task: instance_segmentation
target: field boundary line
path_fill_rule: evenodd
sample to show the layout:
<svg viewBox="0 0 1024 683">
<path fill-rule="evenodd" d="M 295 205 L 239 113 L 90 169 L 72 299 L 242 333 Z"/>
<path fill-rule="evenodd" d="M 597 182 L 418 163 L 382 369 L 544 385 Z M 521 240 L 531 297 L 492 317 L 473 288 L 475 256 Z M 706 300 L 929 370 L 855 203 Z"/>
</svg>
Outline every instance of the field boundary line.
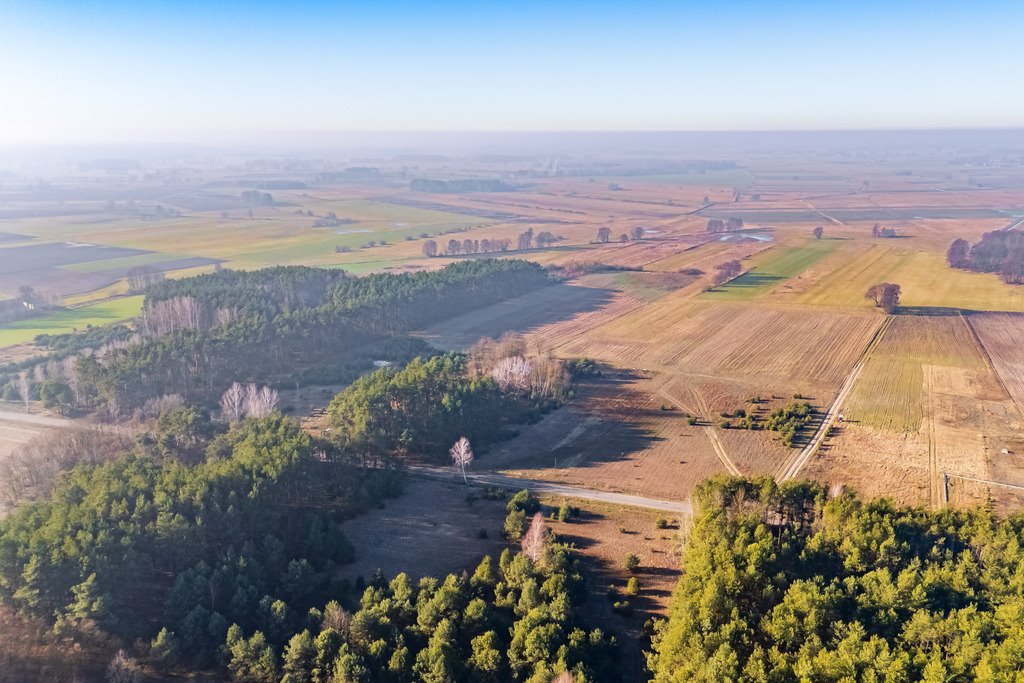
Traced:
<svg viewBox="0 0 1024 683">
<path fill-rule="evenodd" d="M 882 338 L 894 319 L 893 315 L 888 315 L 865 348 L 856 364 L 844 382 L 840 390 L 808 444 L 802 449 L 783 471 L 781 480 L 785 481 L 795 478 L 810 459 L 817 451 L 829 432 L 839 413 L 839 409 L 851 393 L 859 376 L 863 370 L 867 359 Z"/>
</svg>

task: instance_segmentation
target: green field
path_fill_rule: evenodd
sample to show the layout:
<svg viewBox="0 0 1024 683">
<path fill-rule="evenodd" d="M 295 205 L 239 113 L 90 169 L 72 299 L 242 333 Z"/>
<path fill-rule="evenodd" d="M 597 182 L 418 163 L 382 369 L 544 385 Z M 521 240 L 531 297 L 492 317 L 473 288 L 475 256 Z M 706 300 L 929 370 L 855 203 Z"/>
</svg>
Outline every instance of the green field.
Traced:
<svg viewBox="0 0 1024 683">
<path fill-rule="evenodd" d="M 139 314 L 144 298 L 140 295 L 112 300 L 79 308 L 60 311 L 34 318 L 0 326 L 0 348 L 33 341 L 38 334 L 57 334 L 69 332 L 91 325 L 96 326 L 124 321 Z"/>
<path fill-rule="evenodd" d="M 772 249 L 764 254 L 748 272 L 726 284 L 705 293 L 701 296 L 722 300 L 748 300 L 769 292 L 782 282 L 803 272 L 835 249 L 842 241 L 833 239 L 811 240 L 802 246 Z"/>
</svg>

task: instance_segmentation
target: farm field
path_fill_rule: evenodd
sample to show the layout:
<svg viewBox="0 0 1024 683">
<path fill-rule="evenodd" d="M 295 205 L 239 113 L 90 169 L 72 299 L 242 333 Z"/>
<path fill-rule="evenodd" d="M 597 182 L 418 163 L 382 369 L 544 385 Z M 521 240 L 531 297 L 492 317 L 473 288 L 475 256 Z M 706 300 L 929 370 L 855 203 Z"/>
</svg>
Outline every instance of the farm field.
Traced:
<svg viewBox="0 0 1024 683">
<path fill-rule="evenodd" d="M 764 294 L 804 271 L 833 251 L 838 244 L 837 240 L 831 239 L 810 240 L 803 245 L 790 247 L 777 247 L 752 258 L 748 271 L 732 281 L 708 291 L 703 296 L 710 299 L 731 301 L 752 299 Z"/>
<path fill-rule="evenodd" d="M 1024 316 L 1020 315 L 999 313 L 970 314 L 966 319 L 977 335 L 997 374 L 1000 381 L 1019 408 L 1024 412 Z"/>
<path fill-rule="evenodd" d="M 846 420 L 835 428 L 816 457 L 807 464 L 806 475 L 852 486 L 869 495 L 890 495 L 906 503 L 940 506 L 945 502 L 944 474 L 1008 482 L 1021 481 L 1015 454 L 1024 442 L 1022 414 L 1006 394 L 989 365 L 963 315 L 896 315 L 865 360 L 864 368 L 845 407 Z M 949 490 L 951 504 L 969 504 L 992 500 L 998 507 L 1010 504 L 1004 490 L 954 479 L 957 485 Z"/>
<path fill-rule="evenodd" d="M 901 304 L 911 307 L 952 308 L 986 310 L 1024 311 L 1024 292 L 1019 288 L 1004 284 L 994 275 L 949 269 L 944 262 L 944 253 L 914 251 L 881 243 L 894 240 L 876 240 L 864 245 L 858 253 L 796 297 L 795 303 L 812 306 L 825 306 L 849 308 L 872 306 L 871 302 L 864 299 L 864 294 L 871 285 L 883 282 L 899 283 L 902 289 Z"/>
<path fill-rule="evenodd" d="M 962 166 L 945 159 L 876 161 L 751 154 L 732 170 L 638 175 L 587 162 L 566 157 L 568 175 L 550 174 L 550 160 L 438 158 L 373 160 L 379 179 L 336 182 L 309 171 L 297 185 L 287 174 L 255 165 L 251 176 L 239 166 L 169 184 L 141 182 L 129 191 L 136 211 L 124 211 L 129 195 L 94 187 L 56 196 L 11 196 L 0 212 L 0 250 L 14 254 L 49 254 L 44 276 L 68 289 L 64 303 L 84 308 L 0 328 L 0 345 L 13 360 L 31 353 L 33 336 L 132 316 L 138 299 L 126 298 L 128 268 L 149 265 L 174 279 L 212 270 L 215 263 L 238 270 L 290 263 L 342 269 L 358 274 L 436 269 L 476 255 L 424 257 L 423 240 L 512 240 L 528 228 L 557 237 L 549 247 L 503 253 L 550 266 L 587 262 L 625 269 L 590 273 L 419 331 L 437 349 L 465 349 L 482 337 L 514 331 L 526 333 L 531 351 L 567 358 L 592 357 L 604 367 L 606 377 L 564 408 L 481 456 L 477 466 L 598 488 L 683 500 L 702 477 L 725 472 L 780 474 L 796 453 L 770 432 L 721 428 L 722 414 L 742 407 L 767 413 L 801 395 L 823 411 L 831 403 L 886 319 L 863 295 L 871 285 L 890 281 L 902 286 L 901 310 L 865 361 L 843 410 L 850 419 L 837 427 L 804 472 L 911 499 L 932 501 L 935 463 L 957 471 L 1014 476 L 1015 414 L 998 384 L 1024 403 L 1024 370 L 1014 348 L 1018 313 L 1024 313 L 1024 288 L 1004 284 L 996 276 L 948 269 L 944 251 L 957 236 L 974 242 L 985 232 L 1007 227 L 1024 209 L 1018 169 Z M 516 191 L 411 191 L 410 179 L 504 178 Z M 282 392 L 284 404 L 302 415 L 325 400 L 315 389 Z M 713 291 L 705 291 L 717 265 L 739 259 L 748 273 Z M 708 234 L 708 218 L 742 216 L 748 229 L 734 234 Z M 252 187 L 271 187 L 273 205 L 248 206 L 240 195 Z M 870 238 L 875 223 L 898 230 L 896 239 Z M 9 297 L 25 278 L 15 273 L 0 291 Z M 153 213 L 157 204 L 182 212 L 179 217 Z M 618 241 L 640 227 L 644 240 Z M 609 228 L 610 242 L 597 242 L 598 228 Z M 824 240 L 810 237 L 816 225 L 824 226 Z M 959 316 L 965 313 L 984 349 Z M 334 224 L 314 227 L 332 212 Z"/>
<path fill-rule="evenodd" d="M 124 321 L 136 316 L 141 311 L 143 296 L 130 296 L 72 309 L 68 309 L 45 314 L 37 317 L 0 325 L 0 348 L 32 341 L 38 334 L 60 334 L 84 328 L 90 325 L 97 326 Z"/>
</svg>

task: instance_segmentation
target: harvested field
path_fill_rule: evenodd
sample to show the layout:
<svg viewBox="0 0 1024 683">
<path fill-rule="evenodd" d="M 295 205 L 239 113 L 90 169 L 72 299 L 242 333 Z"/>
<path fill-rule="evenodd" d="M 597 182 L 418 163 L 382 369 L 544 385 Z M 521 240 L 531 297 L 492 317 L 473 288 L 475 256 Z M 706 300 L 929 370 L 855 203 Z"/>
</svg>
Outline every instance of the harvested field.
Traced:
<svg viewBox="0 0 1024 683">
<path fill-rule="evenodd" d="M 360 575 L 367 579 L 379 568 L 389 578 L 401 572 L 409 574 L 414 580 L 422 576 L 442 576 L 467 569 L 471 574 L 484 555 L 490 554 L 496 558 L 507 545 L 503 539 L 502 531 L 507 501 L 479 499 L 471 504 L 465 499 L 470 489 L 455 479 L 452 483 L 417 479 L 407 481 L 403 495 L 396 499 L 386 501 L 382 508 L 369 511 L 343 523 L 343 531 L 357 550 L 356 561 L 339 569 L 343 576 L 353 579 Z M 477 536 L 481 530 L 486 530 L 488 538 L 482 539 Z"/>
<path fill-rule="evenodd" d="M 709 375 L 770 377 L 781 380 L 838 387 L 865 347 L 882 319 L 876 315 L 839 314 L 704 303 L 681 307 L 671 294 L 637 312 L 620 318 L 591 332 L 584 338 L 567 345 L 560 351 L 564 354 L 595 357 L 621 363 L 689 370 Z"/>
<path fill-rule="evenodd" d="M 1020 410 L 1024 413 L 1024 335 L 1024 315 L 1000 313 L 969 314 L 966 319 L 977 335 L 985 350 L 1001 382 Z"/>
<path fill-rule="evenodd" d="M 985 371 L 985 361 L 964 318 L 958 314 L 946 315 L 897 315 L 866 360 L 864 369 L 846 407 L 848 418 L 877 428 L 897 432 L 916 432 L 920 427 L 922 416 L 922 390 L 925 365 L 947 366 L 977 371 Z"/>
<path fill-rule="evenodd" d="M 482 337 L 497 337 L 508 331 L 528 333 L 547 325 L 578 319 L 583 316 L 600 311 L 622 297 L 610 288 L 585 286 L 579 282 L 552 285 L 517 298 L 511 299 L 449 319 L 421 331 L 418 335 L 439 349 L 466 349 Z"/>
</svg>

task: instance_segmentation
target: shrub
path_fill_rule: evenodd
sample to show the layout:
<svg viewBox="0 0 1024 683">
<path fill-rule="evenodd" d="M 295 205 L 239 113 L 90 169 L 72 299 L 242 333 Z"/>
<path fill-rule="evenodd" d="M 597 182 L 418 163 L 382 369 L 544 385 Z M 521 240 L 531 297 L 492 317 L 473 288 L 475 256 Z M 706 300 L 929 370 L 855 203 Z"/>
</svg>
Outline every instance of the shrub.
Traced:
<svg viewBox="0 0 1024 683">
<path fill-rule="evenodd" d="M 639 584 L 638 580 L 635 576 L 629 578 L 623 593 L 630 596 L 634 596 L 638 595 L 639 591 Z"/>
<path fill-rule="evenodd" d="M 630 554 L 625 558 L 624 563 L 625 569 L 630 572 L 635 572 L 639 568 L 640 564 L 640 558 L 635 554 Z"/>
</svg>

